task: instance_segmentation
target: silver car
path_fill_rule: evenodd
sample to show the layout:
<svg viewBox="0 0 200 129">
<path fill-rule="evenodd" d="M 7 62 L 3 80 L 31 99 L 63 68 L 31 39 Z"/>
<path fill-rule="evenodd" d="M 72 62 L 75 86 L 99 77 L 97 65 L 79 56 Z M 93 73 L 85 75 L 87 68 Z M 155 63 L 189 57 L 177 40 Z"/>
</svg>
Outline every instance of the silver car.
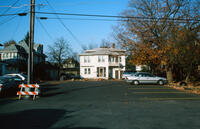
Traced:
<svg viewBox="0 0 200 129">
<path fill-rule="evenodd" d="M 122 79 L 124 79 L 128 76 L 131 76 L 135 74 L 135 72 L 129 71 L 124 71 L 122 75 Z"/>
<path fill-rule="evenodd" d="M 126 82 L 128 82 L 135 85 L 144 84 L 156 84 L 163 85 L 169 82 L 167 80 L 166 78 L 154 76 L 153 74 L 145 72 L 139 72 L 137 73 L 132 76 L 128 76 L 125 78 Z"/>
</svg>

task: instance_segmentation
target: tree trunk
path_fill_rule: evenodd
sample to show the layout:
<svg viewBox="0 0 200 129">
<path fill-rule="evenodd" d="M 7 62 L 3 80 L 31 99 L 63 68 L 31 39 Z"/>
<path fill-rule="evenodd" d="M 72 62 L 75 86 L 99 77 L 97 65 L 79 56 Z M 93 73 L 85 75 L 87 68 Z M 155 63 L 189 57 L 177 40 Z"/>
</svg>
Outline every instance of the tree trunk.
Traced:
<svg viewBox="0 0 200 129">
<path fill-rule="evenodd" d="M 169 83 L 172 83 L 173 82 L 173 78 L 172 69 L 171 68 L 167 68 L 166 71 L 167 79 Z"/>
<path fill-rule="evenodd" d="M 192 63 L 191 63 L 188 70 L 187 75 L 185 79 L 185 81 L 187 84 L 190 80 L 190 76 L 192 71 Z"/>
<path fill-rule="evenodd" d="M 190 80 L 190 73 L 188 73 L 186 77 L 185 81 L 187 84 Z"/>
</svg>

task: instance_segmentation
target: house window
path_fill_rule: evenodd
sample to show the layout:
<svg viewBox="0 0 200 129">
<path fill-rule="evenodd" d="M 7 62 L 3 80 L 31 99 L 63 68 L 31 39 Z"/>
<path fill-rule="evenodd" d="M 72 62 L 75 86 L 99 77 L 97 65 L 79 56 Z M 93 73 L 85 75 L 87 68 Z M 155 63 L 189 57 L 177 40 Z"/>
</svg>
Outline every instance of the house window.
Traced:
<svg viewBox="0 0 200 129">
<path fill-rule="evenodd" d="M 97 77 L 99 77 L 99 67 L 97 67 Z"/>
<path fill-rule="evenodd" d="M 7 57 L 9 60 L 10 56 L 10 53 L 6 54 L 8 55 Z"/>
<path fill-rule="evenodd" d="M 102 56 L 102 62 L 105 62 L 104 56 Z"/>
<path fill-rule="evenodd" d="M 122 58 L 120 57 L 119 56 L 119 61 L 122 62 Z"/>
<path fill-rule="evenodd" d="M 88 63 L 86 62 L 90 63 L 90 57 L 88 56 L 84 56 L 84 63 Z"/>
<path fill-rule="evenodd" d="M 84 69 L 84 74 L 87 74 L 87 68 Z"/>
<path fill-rule="evenodd" d="M 118 62 L 118 57 L 114 58 L 117 60 L 114 61 Z"/>
<path fill-rule="evenodd" d="M 114 58 L 115 57 L 111 56 L 111 62 L 114 62 Z"/>
<path fill-rule="evenodd" d="M 88 62 L 87 61 L 86 56 L 84 56 L 84 63 Z"/>
<path fill-rule="evenodd" d="M 114 62 L 114 57 L 113 56 L 109 56 L 109 62 Z"/>
<path fill-rule="evenodd" d="M 104 56 L 98 56 L 98 62 L 105 62 Z"/>
<path fill-rule="evenodd" d="M 91 74 L 91 69 L 89 68 L 85 68 L 84 70 L 84 74 Z"/>
<path fill-rule="evenodd" d="M 98 56 L 98 62 L 101 62 L 101 56 Z"/>
<path fill-rule="evenodd" d="M 90 63 L 90 57 L 88 56 L 87 55 L 88 63 Z"/>
<path fill-rule="evenodd" d="M 13 57 L 15 60 L 16 56 L 17 53 L 13 53 Z"/>
<path fill-rule="evenodd" d="M 106 67 L 104 67 L 104 77 L 106 77 Z"/>
</svg>

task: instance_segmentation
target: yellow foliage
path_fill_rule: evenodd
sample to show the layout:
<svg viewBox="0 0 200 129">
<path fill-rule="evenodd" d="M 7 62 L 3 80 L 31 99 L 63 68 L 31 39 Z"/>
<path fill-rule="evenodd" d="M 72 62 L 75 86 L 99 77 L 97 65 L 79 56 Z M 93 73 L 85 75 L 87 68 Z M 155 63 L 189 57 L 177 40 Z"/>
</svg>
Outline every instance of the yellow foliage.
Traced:
<svg viewBox="0 0 200 129">
<path fill-rule="evenodd" d="M 173 51 L 173 52 L 176 56 L 179 52 L 179 51 L 176 47 Z"/>
</svg>

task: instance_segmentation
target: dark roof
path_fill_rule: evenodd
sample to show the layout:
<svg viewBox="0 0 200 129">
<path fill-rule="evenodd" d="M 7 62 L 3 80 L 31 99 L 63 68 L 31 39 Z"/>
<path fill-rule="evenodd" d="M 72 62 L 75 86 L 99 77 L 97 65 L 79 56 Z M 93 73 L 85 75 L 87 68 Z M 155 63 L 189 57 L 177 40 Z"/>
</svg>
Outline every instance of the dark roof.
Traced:
<svg viewBox="0 0 200 129">
<path fill-rule="evenodd" d="M 25 41 L 21 41 L 17 44 L 19 45 L 25 49 L 26 53 L 29 53 L 29 47 Z"/>
<path fill-rule="evenodd" d="M 64 63 L 75 63 L 79 64 L 79 62 L 73 58 L 69 58 L 65 60 Z"/>
<path fill-rule="evenodd" d="M 4 48 L 1 50 L 0 51 L 1 52 L 11 52 L 9 51 L 16 52 L 25 53 L 29 53 L 29 48 L 28 44 L 24 41 L 23 40 L 21 41 L 17 44 L 13 44 Z M 34 53 L 34 54 L 44 56 L 42 57 L 47 57 L 45 54 L 41 53 L 39 53 L 35 51 L 41 44 L 34 44 L 34 51 L 33 49 Z"/>
<path fill-rule="evenodd" d="M 21 46 L 16 44 L 12 44 L 12 45 L 6 47 L 1 50 L 0 51 L 1 52 L 8 52 L 12 51 L 13 52 L 17 52 L 26 53 L 26 50 Z"/>
</svg>

